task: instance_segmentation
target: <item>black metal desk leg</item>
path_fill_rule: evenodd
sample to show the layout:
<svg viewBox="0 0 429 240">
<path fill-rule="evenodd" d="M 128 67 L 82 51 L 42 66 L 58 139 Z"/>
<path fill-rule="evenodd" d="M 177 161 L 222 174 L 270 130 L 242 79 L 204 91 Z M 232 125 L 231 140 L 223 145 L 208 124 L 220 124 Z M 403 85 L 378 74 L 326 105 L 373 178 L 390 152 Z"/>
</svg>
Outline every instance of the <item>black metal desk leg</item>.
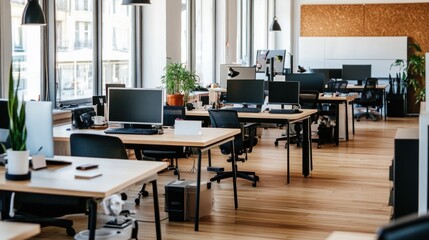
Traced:
<svg viewBox="0 0 429 240">
<path fill-rule="evenodd" d="M 302 152 L 302 172 L 305 177 L 307 177 L 310 173 L 311 153 L 311 144 L 309 140 L 310 133 L 311 133 L 309 125 L 310 121 L 308 117 L 307 119 L 303 120 L 303 133 Z"/>
<path fill-rule="evenodd" d="M 287 149 L 287 184 L 291 183 L 290 182 L 290 124 L 288 121 L 287 126 L 287 141 L 286 145 Z"/>
<path fill-rule="evenodd" d="M 346 141 L 350 140 L 349 139 L 348 124 L 348 103 L 349 102 L 345 101 L 345 125 L 346 137 Z"/>
<path fill-rule="evenodd" d="M 209 149 L 207 153 L 208 155 L 208 166 L 211 167 L 211 150 Z"/>
<path fill-rule="evenodd" d="M 161 233 L 160 217 L 159 208 L 158 193 L 157 184 L 157 180 L 153 180 L 152 182 L 151 180 L 153 190 L 153 194 L 154 210 L 155 219 L 156 233 L 156 239 L 158 240 L 162 240 Z"/>
<path fill-rule="evenodd" d="M 236 178 L 237 180 L 236 172 L 237 168 L 236 165 L 235 148 L 234 140 L 232 140 L 231 143 L 231 155 L 232 163 L 233 181 L 234 199 L 235 209 L 239 208 L 238 207 L 237 189 L 236 184 Z"/>
<path fill-rule="evenodd" d="M 200 192 L 201 174 L 201 163 L 202 153 L 200 149 L 198 149 L 198 155 L 197 174 L 197 179 L 196 194 L 195 219 L 195 225 L 194 230 L 197 231 L 199 230 L 199 215 L 200 197 Z"/>
<path fill-rule="evenodd" d="M 335 142 L 338 147 L 339 144 L 339 107 L 340 107 L 339 103 L 336 103 L 336 122 L 335 126 L 334 135 Z"/>
<path fill-rule="evenodd" d="M 354 102 L 351 102 L 352 110 L 351 109 L 352 117 L 352 132 L 354 136 L 355 134 L 355 124 L 354 109 Z"/>
<path fill-rule="evenodd" d="M 96 223 L 97 209 L 97 202 L 93 199 L 89 199 L 88 202 L 89 211 L 88 218 L 89 239 L 90 240 L 94 240 L 95 238 Z"/>
</svg>

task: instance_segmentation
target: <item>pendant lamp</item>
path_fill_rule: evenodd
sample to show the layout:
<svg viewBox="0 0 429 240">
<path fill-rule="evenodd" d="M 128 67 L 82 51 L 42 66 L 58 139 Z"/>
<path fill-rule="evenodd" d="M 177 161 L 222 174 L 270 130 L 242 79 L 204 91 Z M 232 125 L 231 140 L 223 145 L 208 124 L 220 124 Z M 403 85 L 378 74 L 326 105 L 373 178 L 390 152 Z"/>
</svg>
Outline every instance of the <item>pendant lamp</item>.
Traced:
<svg viewBox="0 0 429 240">
<path fill-rule="evenodd" d="M 276 14 L 276 0 L 274 2 L 274 15 L 272 24 L 270 26 L 270 31 L 281 31 L 281 29 L 280 25 L 277 20 L 277 17 L 275 16 Z"/>
<path fill-rule="evenodd" d="M 151 4 L 150 0 L 123 0 L 122 3 L 122 5 L 142 5 Z"/>
<path fill-rule="evenodd" d="M 38 0 L 28 0 L 23 12 L 22 19 L 22 24 L 25 25 L 46 25 L 46 22 L 45 17 L 43 11 L 38 2 Z"/>
</svg>

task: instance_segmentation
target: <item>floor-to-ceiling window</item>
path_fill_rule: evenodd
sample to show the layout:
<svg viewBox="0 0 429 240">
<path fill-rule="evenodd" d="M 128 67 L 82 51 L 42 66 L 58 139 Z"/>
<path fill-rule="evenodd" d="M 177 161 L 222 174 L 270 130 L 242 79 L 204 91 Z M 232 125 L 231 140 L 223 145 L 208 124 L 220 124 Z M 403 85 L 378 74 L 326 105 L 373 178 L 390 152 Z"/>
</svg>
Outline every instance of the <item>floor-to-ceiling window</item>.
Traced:
<svg viewBox="0 0 429 240">
<path fill-rule="evenodd" d="M 267 13 L 268 5 L 268 1 L 266 0 L 254 0 L 253 13 L 253 56 L 256 56 L 256 52 L 257 50 L 266 49 L 268 48 L 268 24 L 269 26 L 268 19 L 268 11 Z M 253 58 L 253 62 L 255 62 L 255 58 Z"/>
<path fill-rule="evenodd" d="M 93 96 L 93 88 L 94 84 L 93 73 L 93 38 L 94 34 L 93 17 L 93 5 L 91 0 L 55 0 L 56 32 L 56 58 L 57 82 L 58 86 L 57 99 L 63 101 L 78 99 L 89 98 Z"/>
<path fill-rule="evenodd" d="M 11 8 L 11 19 L 12 41 L 13 75 L 15 79 L 20 78 L 19 94 L 23 95 L 25 100 L 37 100 L 40 98 L 41 86 L 41 39 L 41 30 L 40 26 L 25 26 L 21 25 L 22 15 L 26 2 L 25 0 L 11 0 L 10 4 Z"/>
<path fill-rule="evenodd" d="M 214 21 L 215 7 L 215 0 L 197 0 L 195 6 L 195 65 L 195 71 L 200 78 L 200 84 L 204 86 L 211 84 L 214 80 L 215 69 L 214 63 L 215 59 L 214 42 L 215 25 Z"/>
<path fill-rule="evenodd" d="M 102 7 L 102 65 L 103 63 L 102 72 L 102 92 L 105 93 L 105 83 L 123 83 L 130 88 L 132 85 L 130 77 L 130 71 L 131 53 L 130 49 L 131 43 L 131 12 L 129 7 L 121 6 L 122 0 L 104 0 Z"/>
</svg>

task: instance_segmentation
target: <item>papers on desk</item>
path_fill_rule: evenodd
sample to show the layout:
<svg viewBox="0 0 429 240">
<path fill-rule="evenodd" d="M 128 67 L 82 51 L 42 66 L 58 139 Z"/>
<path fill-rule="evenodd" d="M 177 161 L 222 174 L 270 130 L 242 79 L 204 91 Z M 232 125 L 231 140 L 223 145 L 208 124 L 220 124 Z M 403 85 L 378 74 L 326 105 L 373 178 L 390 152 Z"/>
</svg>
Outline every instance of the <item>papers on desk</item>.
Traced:
<svg viewBox="0 0 429 240">
<path fill-rule="evenodd" d="M 86 171 L 88 172 L 76 172 L 75 174 L 75 178 L 78 179 L 91 179 L 102 175 L 102 173 L 98 171 L 88 171 L 90 172 Z"/>
</svg>

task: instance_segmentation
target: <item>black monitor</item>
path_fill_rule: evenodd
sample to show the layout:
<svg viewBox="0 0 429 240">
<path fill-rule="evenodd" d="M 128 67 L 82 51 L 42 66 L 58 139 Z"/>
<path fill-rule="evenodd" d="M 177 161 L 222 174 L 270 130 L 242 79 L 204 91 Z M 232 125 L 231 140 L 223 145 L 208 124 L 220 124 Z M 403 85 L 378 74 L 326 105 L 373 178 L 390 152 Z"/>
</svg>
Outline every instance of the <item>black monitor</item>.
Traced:
<svg viewBox="0 0 429 240">
<path fill-rule="evenodd" d="M 268 103 L 271 104 L 277 104 L 292 105 L 299 104 L 299 95 L 300 91 L 299 82 L 289 81 L 288 82 L 284 81 L 270 81 L 269 83 L 268 98 Z"/>
<path fill-rule="evenodd" d="M 314 91 L 323 92 L 324 86 L 324 75 L 320 73 L 299 73 L 297 74 L 286 74 L 285 78 L 287 82 L 288 81 L 296 81 L 300 82 L 300 91 L 307 91 L 309 90 Z"/>
<path fill-rule="evenodd" d="M 0 129 L 9 129 L 9 122 L 8 105 L 8 101 L 5 99 L 0 99 Z"/>
<path fill-rule="evenodd" d="M 159 89 L 131 88 L 109 88 L 108 109 L 108 119 L 109 123 L 114 123 L 140 125 L 137 127 L 150 127 L 153 125 L 163 125 L 163 90 Z"/>
<path fill-rule="evenodd" d="M 105 93 L 106 99 L 104 100 L 108 101 L 109 88 L 125 88 L 126 86 L 125 84 L 119 83 L 106 83 L 105 86 L 106 95 Z"/>
<path fill-rule="evenodd" d="M 264 102 L 264 80 L 255 79 L 241 80 L 237 80 L 231 79 L 227 81 L 227 92 L 226 103 L 238 104 L 242 104 L 246 105 L 251 104 L 258 105 L 262 105 Z"/>
<path fill-rule="evenodd" d="M 342 65 L 342 80 L 348 80 L 346 81 L 352 80 L 357 81 L 357 85 L 362 85 L 362 82 L 366 80 L 367 78 L 371 77 L 371 65 Z"/>
<path fill-rule="evenodd" d="M 342 71 L 342 69 L 338 68 L 339 69 L 321 68 L 311 68 L 310 71 L 312 73 L 318 73 L 323 74 L 324 78 L 324 82 L 325 84 L 329 82 L 329 81 L 333 79 L 336 80 L 341 79 Z"/>
<path fill-rule="evenodd" d="M 267 71 L 267 67 L 269 67 L 271 59 L 275 60 L 274 61 L 274 70 L 277 75 L 283 74 L 286 52 L 286 50 L 259 50 L 257 51 L 256 60 L 256 70 L 258 73 L 262 73 Z"/>
</svg>

